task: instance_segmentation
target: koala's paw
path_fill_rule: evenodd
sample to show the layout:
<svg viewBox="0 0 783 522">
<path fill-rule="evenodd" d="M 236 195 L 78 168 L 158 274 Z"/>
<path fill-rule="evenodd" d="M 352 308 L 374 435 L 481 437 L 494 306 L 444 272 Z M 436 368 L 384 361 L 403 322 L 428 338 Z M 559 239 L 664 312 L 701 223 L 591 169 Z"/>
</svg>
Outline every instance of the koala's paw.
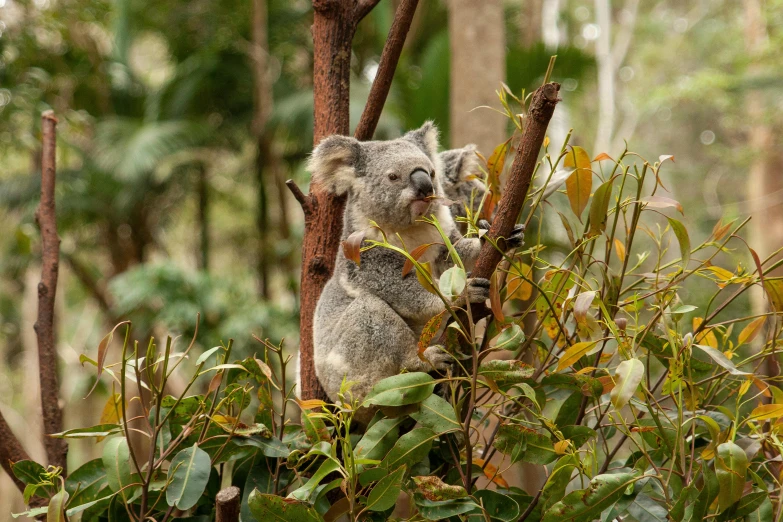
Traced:
<svg viewBox="0 0 783 522">
<path fill-rule="evenodd" d="M 509 237 L 505 239 L 505 250 L 511 250 L 523 246 L 524 240 L 525 224 L 518 224 L 514 226 Z"/>
<path fill-rule="evenodd" d="M 476 223 L 478 228 L 482 230 L 489 230 L 491 226 L 491 223 L 485 219 L 481 219 Z"/>
<path fill-rule="evenodd" d="M 465 306 L 466 303 L 484 303 L 489 297 L 490 280 L 482 278 L 469 278 L 464 293 L 456 302 L 456 306 L 461 307 Z"/>
<path fill-rule="evenodd" d="M 439 345 L 432 345 L 425 349 L 423 356 L 436 370 L 443 371 L 450 368 L 454 361 L 453 356 L 447 352 L 443 346 Z"/>
</svg>

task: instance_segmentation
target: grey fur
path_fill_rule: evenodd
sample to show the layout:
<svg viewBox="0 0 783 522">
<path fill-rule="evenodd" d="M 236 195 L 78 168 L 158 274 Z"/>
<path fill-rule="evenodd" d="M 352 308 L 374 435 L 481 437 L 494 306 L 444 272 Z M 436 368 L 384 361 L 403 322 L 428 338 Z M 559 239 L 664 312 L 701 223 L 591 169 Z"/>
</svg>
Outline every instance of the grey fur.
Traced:
<svg viewBox="0 0 783 522">
<path fill-rule="evenodd" d="M 485 193 L 485 184 L 477 177 L 480 173 L 475 145 L 470 144 L 462 148 L 449 150 L 440 153 L 440 157 L 444 170 L 443 186 L 446 197 L 455 202 L 449 207 L 454 218 L 467 216 L 466 207 L 470 207 L 473 213 L 478 212 L 480 205 Z M 465 227 L 460 224 L 460 228 L 464 234 Z"/>
<path fill-rule="evenodd" d="M 335 271 L 320 297 L 315 314 L 314 339 L 316 374 L 331 399 L 336 401 L 343 379 L 357 383 L 350 389 L 354 399 L 361 400 L 379 380 L 404 371 L 427 371 L 447 368 L 452 358 L 438 346 L 431 346 L 423 353 L 430 363 L 423 362 L 417 355 L 417 343 L 426 321 L 446 308 L 441 300 L 423 288 L 413 272 L 402 277 L 405 258 L 388 248 L 376 247 L 361 253 L 360 266 L 346 259 L 341 249 L 337 257 Z M 411 251 L 419 245 L 442 241 L 435 227 L 419 221 L 421 214 L 435 215 L 469 270 L 480 251 L 480 239 L 462 238 L 448 208 L 435 198 L 425 210 L 426 203 L 415 203 L 416 196 L 410 182 L 411 175 L 416 169 L 430 173 L 435 196 L 444 196 L 442 156 L 437 155 L 438 134 L 434 124 L 428 123 L 396 140 L 361 142 L 349 137 L 333 136 L 325 139 L 314 151 L 309 163 L 314 181 L 348 197 L 344 219 L 343 240 L 355 231 L 366 230 L 367 238 L 380 239 L 380 234 L 368 224 L 374 220 L 384 231 L 390 241 Z M 432 245 L 420 261 L 433 261 L 436 277 L 450 266 L 450 260 L 443 245 Z M 484 280 L 469 280 L 466 296 L 459 301 L 484 302 L 488 297 L 488 283 Z"/>
</svg>

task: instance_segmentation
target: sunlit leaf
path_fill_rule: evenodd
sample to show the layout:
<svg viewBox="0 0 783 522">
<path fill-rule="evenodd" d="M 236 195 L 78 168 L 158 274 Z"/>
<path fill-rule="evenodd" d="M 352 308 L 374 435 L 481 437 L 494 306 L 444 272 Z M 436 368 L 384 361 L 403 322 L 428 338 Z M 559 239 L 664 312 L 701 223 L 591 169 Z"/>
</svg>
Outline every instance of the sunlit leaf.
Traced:
<svg viewBox="0 0 783 522">
<path fill-rule="evenodd" d="M 677 201 L 671 198 L 666 197 L 662 196 L 650 196 L 641 198 L 640 202 L 651 208 L 674 208 L 678 210 L 682 215 L 683 212 L 683 208 L 681 204 Z"/>
<path fill-rule="evenodd" d="M 758 335 L 762 330 L 764 324 L 766 320 L 766 317 L 759 317 L 747 325 L 740 333 L 738 339 L 739 346 L 746 343 L 751 343 Z"/>
<path fill-rule="evenodd" d="M 621 362 L 615 371 L 616 383 L 611 392 L 611 402 L 617 410 L 622 409 L 630 400 L 633 395 L 636 391 L 644 376 L 644 364 L 639 360 L 634 358 Z"/>
<path fill-rule="evenodd" d="M 581 215 L 587 205 L 592 189 L 592 175 L 591 164 L 589 156 L 585 150 L 580 147 L 574 146 L 571 151 L 566 155 L 563 163 L 564 167 L 574 167 L 577 169 L 566 179 L 566 191 L 572 210 L 581 221 Z"/>
<path fill-rule="evenodd" d="M 756 407 L 751 413 L 747 420 L 757 422 L 783 417 L 783 405 L 779 404 L 763 404 Z"/>
<path fill-rule="evenodd" d="M 558 362 L 557 371 L 561 371 L 566 368 L 573 365 L 583 357 L 591 352 L 596 347 L 597 341 L 588 341 L 586 342 L 580 342 L 570 346 L 560 358 Z"/>
<path fill-rule="evenodd" d="M 614 241 L 614 245 L 617 257 L 621 262 L 625 262 L 626 252 L 625 246 L 619 239 L 615 238 Z"/>
</svg>

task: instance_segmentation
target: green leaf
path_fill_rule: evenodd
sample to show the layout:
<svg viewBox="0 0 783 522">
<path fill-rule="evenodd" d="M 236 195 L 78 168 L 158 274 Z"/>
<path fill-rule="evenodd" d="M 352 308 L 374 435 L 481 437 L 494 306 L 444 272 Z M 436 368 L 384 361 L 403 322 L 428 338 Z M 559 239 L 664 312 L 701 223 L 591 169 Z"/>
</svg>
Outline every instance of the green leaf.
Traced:
<svg viewBox="0 0 783 522">
<path fill-rule="evenodd" d="M 439 434 L 451 432 L 462 429 L 462 425 L 458 421 L 452 405 L 447 401 L 437 395 L 433 394 L 422 402 L 419 411 L 409 415 L 422 426 L 430 429 Z"/>
<path fill-rule="evenodd" d="M 403 476 L 407 467 L 403 465 L 379 481 L 371 491 L 367 500 L 366 509 L 370 511 L 384 511 L 395 505 L 401 490 Z"/>
<path fill-rule="evenodd" d="M 732 442 L 726 442 L 718 445 L 715 460 L 715 468 L 720 489 L 719 502 L 720 511 L 722 511 L 741 499 L 744 487 L 747 470 L 749 465 L 747 457 L 743 449 Z"/>
<path fill-rule="evenodd" d="M 68 492 L 62 489 L 53 496 L 50 500 L 47 512 L 46 521 L 49 522 L 67 522 L 64 510 L 66 504 L 68 500 Z"/>
<path fill-rule="evenodd" d="M 461 295 L 465 288 L 467 279 L 465 271 L 460 266 L 453 266 L 445 271 L 439 278 L 438 285 L 441 293 L 446 297 L 452 300 Z"/>
<path fill-rule="evenodd" d="M 244 522 L 250 522 L 255 520 L 250 511 L 248 504 L 248 500 L 251 492 L 256 490 L 261 493 L 270 494 L 274 493 L 275 484 L 273 472 L 275 468 L 275 461 L 273 461 L 261 456 L 257 456 L 253 461 L 249 470 L 242 490 L 241 517 Z"/>
<path fill-rule="evenodd" d="M 571 480 L 572 473 L 577 467 L 578 463 L 575 457 L 571 455 L 566 455 L 558 460 L 543 487 L 540 501 L 543 509 L 546 509 L 555 503 L 561 500 L 565 495 L 566 489 Z"/>
<path fill-rule="evenodd" d="M 108 484 L 107 473 L 102 459 L 95 459 L 86 463 L 74 471 L 70 473 L 65 482 L 65 488 L 68 492 L 71 498 L 69 503 L 69 507 L 73 507 L 92 502 L 98 499 L 102 489 Z"/>
<path fill-rule="evenodd" d="M 717 522 L 726 522 L 748 516 L 757 511 L 769 497 L 767 492 L 756 489 L 752 492 L 745 495 L 736 503 L 731 506 L 717 518 Z"/>
<path fill-rule="evenodd" d="M 573 392 L 563 402 L 558 410 L 555 420 L 555 424 L 559 427 L 573 425 L 576 421 L 578 417 L 584 397 L 580 392 Z"/>
<path fill-rule="evenodd" d="M 331 439 L 325 423 L 318 413 L 314 413 L 307 410 L 301 410 L 301 420 L 303 429 L 309 442 L 312 444 L 322 441 L 330 441 Z"/>
<path fill-rule="evenodd" d="M 473 495 L 476 499 L 483 506 L 483 510 L 491 519 L 506 522 L 516 521 L 520 515 L 520 507 L 516 501 L 510 497 L 492 490 L 484 489 L 480 489 Z M 482 509 L 478 509 L 474 512 L 481 515 Z"/>
<path fill-rule="evenodd" d="M 593 429 L 587 426 L 575 425 L 568 426 L 558 426 L 565 438 L 571 440 L 575 448 L 579 448 L 589 440 L 597 436 L 597 432 Z"/>
<path fill-rule="evenodd" d="M 675 219 L 667 217 L 667 219 L 679 243 L 682 260 L 683 271 L 687 269 L 691 251 L 691 244 L 687 230 L 681 222 Z"/>
<path fill-rule="evenodd" d="M 590 221 L 590 227 L 589 236 L 592 237 L 598 236 L 606 230 L 608 207 L 611 199 L 613 179 L 611 179 L 599 186 L 594 193 L 589 213 Z"/>
<path fill-rule="evenodd" d="M 252 514 L 258 521 L 271 522 L 323 522 L 322 518 L 313 507 L 306 503 L 274 495 L 263 494 L 255 490 L 250 495 L 248 501 L 248 505 Z"/>
<path fill-rule="evenodd" d="M 628 511 L 636 520 L 654 522 L 665 522 L 668 520 L 666 508 L 645 494 L 640 494 L 635 497 L 633 502 L 627 508 Z"/>
<path fill-rule="evenodd" d="M 630 400 L 633 395 L 636 391 L 644 376 L 644 364 L 639 360 L 635 358 L 621 362 L 618 366 L 615 372 L 616 379 L 616 385 L 611 391 L 610 395 L 612 403 L 617 410 L 622 409 Z"/>
<path fill-rule="evenodd" d="M 238 446 L 251 446 L 259 448 L 265 456 L 275 458 L 284 458 L 288 456 L 290 452 L 287 446 L 281 442 L 278 438 L 267 438 L 256 436 L 244 438 L 233 438 L 232 442 Z"/>
<path fill-rule="evenodd" d="M 512 463 L 521 460 L 535 464 L 545 465 L 557 459 L 557 455 L 549 438 L 533 430 L 520 425 L 512 424 L 505 424 L 500 426 L 499 430 L 493 445 L 500 452 L 511 456 Z"/>
<path fill-rule="evenodd" d="M 34 485 L 40 483 L 42 474 L 46 473 L 46 469 L 40 464 L 31 460 L 22 460 L 12 464 L 12 471 L 18 480 L 27 485 L 33 484 Z"/>
<path fill-rule="evenodd" d="M 708 346 L 697 344 L 692 345 L 698 348 L 704 352 L 716 363 L 720 366 L 729 371 L 730 374 L 740 376 L 746 376 L 751 374 L 740 370 L 721 352 Z"/>
<path fill-rule="evenodd" d="M 354 449 L 354 454 L 356 458 L 372 459 L 379 460 L 383 459 L 398 439 L 399 426 L 405 418 L 403 416 L 398 418 L 385 418 L 378 421 L 368 428 L 364 435 Z"/>
<path fill-rule="evenodd" d="M 569 389 L 579 391 L 584 395 L 599 398 L 602 394 L 603 390 L 603 386 L 599 380 L 588 375 L 564 374 L 559 374 L 555 373 L 544 377 L 541 382 L 542 385 L 556 387 L 554 388 Z"/>
<path fill-rule="evenodd" d="M 605 474 L 596 476 L 591 480 L 589 488 L 572 492 L 548 509 L 544 515 L 542 522 L 571 522 L 591 520 L 598 517 L 602 511 L 616 502 L 622 497 L 628 486 L 634 483 L 639 478 L 633 473 L 619 473 L 617 474 Z"/>
<path fill-rule="evenodd" d="M 50 437 L 59 438 L 78 438 L 105 437 L 120 432 L 122 428 L 117 424 L 103 424 L 85 428 L 79 428 L 49 435 Z"/>
<path fill-rule="evenodd" d="M 12 513 L 11 515 L 14 519 L 18 518 L 22 516 L 30 518 L 37 518 L 42 515 L 46 514 L 48 510 L 48 506 L 44 506 L 36 508 L 23 512 L 19 513 Z"/>
<path fill-rule="evenodd" d="M 129 449 L 127 441 L 124 437 L 118 436 L 107 440 L 104 446 L 102 457 L 103 464 L 106 471 L 107 481 L 112 491 L 117 492 L 121 491 L 124 499 L 129 498 L 129 492 L 124 487 L 132 483 L 130 455 Z"/>
<path fill-rule="evenodd" d="M 221 346 L 217 346 L 207 350 L 200 355 L 196 361 L 196 366 L 197 366 L 207 361 L 207 359 L 217 351 L 221 349 L 222 347 Z"/>
<path fill-rule="evenodd" d="M 166 491 L 166 500 L 169 506 L 174 506 L 182 510 L 187 510 L 194 506 L 205 491 L 211 470 L 211 463 L 209 455 L 196 444 L 191 447 L 179 451 L 172 461 L 169 470 L 169 477 L 170 483 Z"/>
<path fill-rule="evenodd" d="M 458 499 L 443 501 L 432 501 L 427 499 L 420 493 L 414 493 L 414 501 L 420 515 L 425 519 L 439 521 L 471 511 L 479 507 L 472 499 L 468 498 Z"/>
<path fill-rule="evenodd" d="M 410 466 L 421 461 L 428 454 L 431 447 L 433 439 L 437 437 L 437 434 L 429 428 L 417 428 L 400 437 L 394 446 L 389 452 L 383 461 L 382 466 L 388 469 L 395 469 L 404 464 Z"/>
<path fill-rule="evenodd" d="M 517 323 L 512 323 L 509 327 L 505 328 L 500 334 L 495 342 L 494 349 L 501 350 L 508 350 L 513 351 L 518 349 L 525 340 L 525 334 L 521 327 Z"/>
<path fill-rule="evenodd" d="M 309 501 L 312 494 L 324 478 L 331 473 L 340 469 L 340 463 L 331 457 L 325 460 L 319 467 L 319 468 L 306 483 L 296 490 L 289 494 L 289 498 L 305 501 Z"/>
<path fill-rule="evenodd" d="M 417 403 L 422 401 L 432 394 L 435 386 L 435 380 L 429 375 L 422 372 L 412 372 L 393 376 L 382 380 L 375 385 L 367 396 L 363 404 L 365 406 L 375 405 L 382 406 L 400 406 Z"/>
<path fill-rule="evenodd" d="M 744 522 L 766 522 L 773 519 L 773 506 L 768 496 L 762 503 L 760 507 L 756 510 L 749 514 L 744 517 Z"/>
<path fill-rule="evenodd" d="M 527 381 L 532 382 L 531 379 L 536 370 L 533 367 L 520 361 L 512 360 L 500 360 L 496 359 L 481 363 L 478 370 L 479 375 L 493 381 L 499 388 L 503 389 L 508 388 L 513 385 Z"/>
</svg>

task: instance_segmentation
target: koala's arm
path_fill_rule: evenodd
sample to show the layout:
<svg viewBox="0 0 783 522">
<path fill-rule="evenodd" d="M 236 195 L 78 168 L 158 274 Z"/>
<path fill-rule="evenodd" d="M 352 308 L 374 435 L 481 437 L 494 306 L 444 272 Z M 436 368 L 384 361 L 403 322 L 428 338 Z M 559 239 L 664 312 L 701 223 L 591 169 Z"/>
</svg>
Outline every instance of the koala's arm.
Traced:
<svg viewBox="0 0 783 522">
<path fill-rule="evenodd" d="M 404 277 L 402 275 L 405 259 L 402 255 L 383 247 L 375 247 L 361 253 L 361 262 L 359 266 L 349 260 L 347 265 L 348 271 L 347 283 L 359 291 L 368 291 L 382 299 L 394 309 L 402 318 L 420 321 L 428 319 L 445 309 L 443 301 L 423 288 L 419 282 L 414 269 Z"/>
<path fill-rule="evenodd" d="M 449 239 L 464 265 L 467 271 L 470 272 L 474 266 L 481 249 L 481 242 L 479 238 L 473 237 L 467 238 L 463 236 L 456 230 L 450 234 Z M 438 255 L 437 264 L 441 272 L 454 265 L 453 261 L 448 251 L 445 247 L 441 247 L 443 251 Z"/>
</svg>

